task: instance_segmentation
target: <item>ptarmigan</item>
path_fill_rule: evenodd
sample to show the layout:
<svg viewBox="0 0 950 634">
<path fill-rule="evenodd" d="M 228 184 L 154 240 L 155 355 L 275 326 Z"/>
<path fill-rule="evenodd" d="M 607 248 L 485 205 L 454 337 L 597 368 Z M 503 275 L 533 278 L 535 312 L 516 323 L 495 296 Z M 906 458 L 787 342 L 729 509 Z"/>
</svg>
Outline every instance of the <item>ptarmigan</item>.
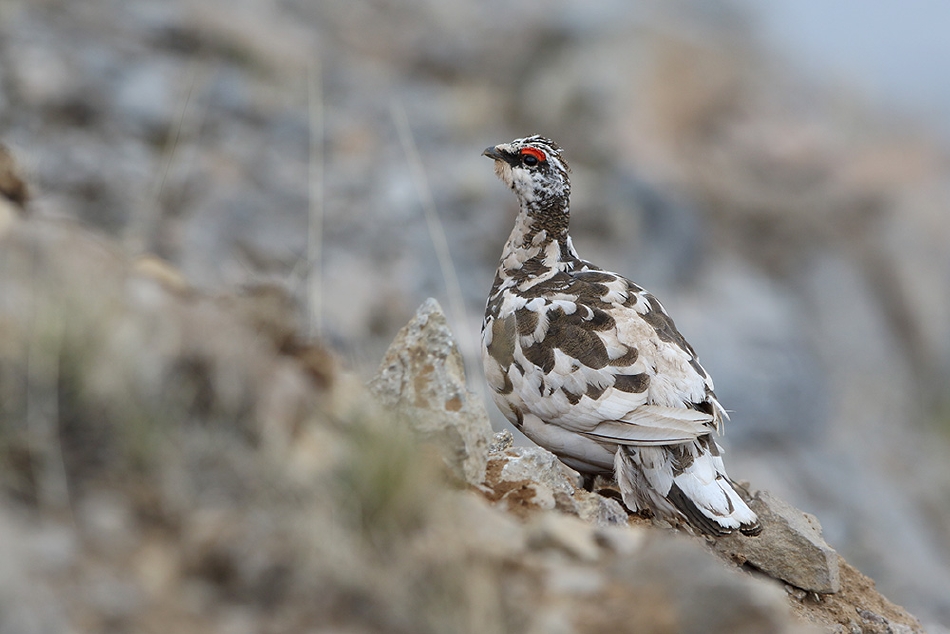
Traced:
<svg viewBox="0 0 950 634">
<path fill-rule="evenodd" d="M 686 525 L 711 536 L 740 531 L 754 536 L 761 530 L 756 516 L 736 492 L 729 480 L 713 432 L 721 432 L 725 412 L 713 393 L 713 382 L 656 298 L 632 282 L 580 259 L 569 236 L 569 169 L 557 144 L 543 137 L 533 136 L 487 148 L 483 154 L 495 160 L 495 174 L 516 193 L 521 210 L 505 247 L 488 300 L 482 331 L 483 363 L 494 400 L 506 417 L 525 435 L 586 476 L 602 475 L 615 478 L 626 506 L 633 512 L 646 510 L 674 525 Z"/>
</svg>

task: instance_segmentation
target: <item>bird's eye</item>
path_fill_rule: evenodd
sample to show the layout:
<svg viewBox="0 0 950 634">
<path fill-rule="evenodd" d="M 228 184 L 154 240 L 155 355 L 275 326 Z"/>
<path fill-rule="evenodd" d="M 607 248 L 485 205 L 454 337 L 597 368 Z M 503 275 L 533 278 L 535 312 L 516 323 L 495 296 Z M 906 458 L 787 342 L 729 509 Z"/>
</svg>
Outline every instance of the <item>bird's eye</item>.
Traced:
<svg viewBox="0 0 950 634">
<path fill-rule="evenodd" d="M 524 165 L 531 167 L 535 166 L 546 160 L 546 156 L 542 151 L 532 147 L 524 148 L 520 153 L 522 156 L 522 161 Z"/>
</svg>

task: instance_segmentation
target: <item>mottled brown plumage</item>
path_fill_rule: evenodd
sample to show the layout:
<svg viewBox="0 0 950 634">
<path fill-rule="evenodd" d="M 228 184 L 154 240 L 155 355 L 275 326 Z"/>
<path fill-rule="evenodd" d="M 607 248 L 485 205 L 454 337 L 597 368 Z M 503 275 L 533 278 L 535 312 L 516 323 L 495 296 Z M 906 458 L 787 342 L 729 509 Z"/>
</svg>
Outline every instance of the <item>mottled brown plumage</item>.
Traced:
<svg viewBox="0 0 950 634">
<path fill-rule="evenodd" d="M 493 396 L 501 411 L 532 440 L 554 452 L 562 461 L 587 475 L 615 477 L 626 505 L 633 511 L 650 510 L 659 518 L 715 536 L 738 530 L 753 535 L 759 531 L 757 519 L 730 484 L 713 433 L 720 431 L 725 413 L 716 398 L 711 379 L 656 297 L 621 276 L 601 269 L 579 258 L 569 237 L 569 169 L 558 146 L 546 138 L 535 136 L 488 148 L 483 154 L 495 160 L 496 174 L 516 193 L 521 210 L 505 247 L 488 301 L 483 329 L 483 362 Z"/>
</svg>

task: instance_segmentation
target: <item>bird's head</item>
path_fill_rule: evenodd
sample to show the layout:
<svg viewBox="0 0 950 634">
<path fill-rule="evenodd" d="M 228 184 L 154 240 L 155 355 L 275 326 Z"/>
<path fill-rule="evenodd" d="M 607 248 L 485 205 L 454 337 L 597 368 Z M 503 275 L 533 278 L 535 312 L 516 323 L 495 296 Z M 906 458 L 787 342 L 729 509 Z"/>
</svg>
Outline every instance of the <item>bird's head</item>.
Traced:
<svg viewBox="0 0 950 634">
<path fill-rule="evenodd" d="M 495 171 L 497 176 L 516 193 L 522 205 L 543 207 L 554 200 L 565 199 L 570 195 L 569 167 L 562 157 L 562 150 L 552 141 L 539 135 L 535 135 L 487 148 L 482 154 L 495 160 Z"/>
</svg>

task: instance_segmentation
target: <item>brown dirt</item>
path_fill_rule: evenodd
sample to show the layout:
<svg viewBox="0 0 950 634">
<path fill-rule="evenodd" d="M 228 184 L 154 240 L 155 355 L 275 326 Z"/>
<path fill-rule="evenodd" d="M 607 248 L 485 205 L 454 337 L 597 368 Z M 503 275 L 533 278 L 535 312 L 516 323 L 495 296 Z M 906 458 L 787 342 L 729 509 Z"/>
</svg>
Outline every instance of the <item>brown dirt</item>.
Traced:
<svg viewBox="0 0 950 634">
<path fill-rule="evenodd" d="M 790 593 L 790 604 L 795 614 L 804 620 L 837 631 L 836 626 L 842 626 L 845 632 L 859 631 L 866 634 L 890 634 L 898 631 L 923 632 L 923 627 L 917 619 L 879 593 L 871 579 L 839 557 L 842 590 L 836 594 L 818 595 L 811 593 Z M 896 629 L 894 625 L 903 626 L 906 630 Z"/>
<path fill-rule="evenodd" d="M 489 460 L 487 466 L 485 483 L 486 487 L 479 490 L 490 502 L 497 503 L 504 500 L 507 512 L 523 520 L 541 508 L 536 501 L 536 490 L 533 483 L 529 480 L 507 481 L 501 479 L 501 473 L 508 459 L 496 457 Z"/>
</svg>

